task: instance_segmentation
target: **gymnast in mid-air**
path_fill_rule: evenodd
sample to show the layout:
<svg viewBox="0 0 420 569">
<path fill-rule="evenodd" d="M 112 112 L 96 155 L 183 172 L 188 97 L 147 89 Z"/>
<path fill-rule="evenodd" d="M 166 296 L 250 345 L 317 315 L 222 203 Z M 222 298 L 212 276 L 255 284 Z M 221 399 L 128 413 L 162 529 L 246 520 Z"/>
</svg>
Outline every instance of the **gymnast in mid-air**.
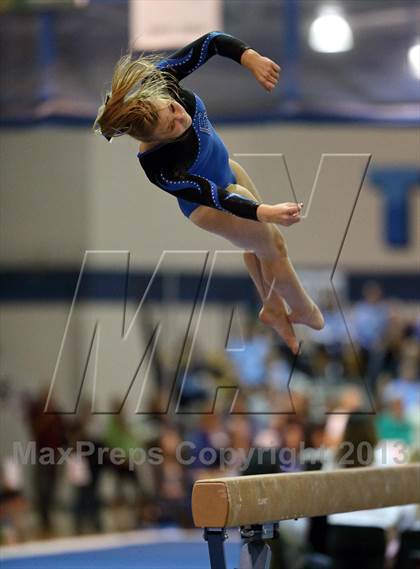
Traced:
<svg viewBox="0 0 420 569">
<path fill-rule="evenodd" d="M 303 324 L 317 330 L 323 327 L 324 321 L 320 310 L 303 288 L 288 256 L 286 243 L 277 225 L 290 226 L 300 221 L 301 203 L 284 203 L 270 205 L 262 201 L 252 181 L 242 167 L 230 158 L 227 149 L 208 118 L 204 103 L 198 95 L 182 87 L 179 82 L 217 54 L 231 59 L 249 69 L 261 86 L 270 93 L 279 81 L 280 68 L 275 62 L 261 55 L 237 38 L 221 32 L 210 32 L 165 58 L 144 55 L 134 60 L 130 54 L 120 59 L 115 68 L 110 92 L 99 109 L 94 128 L 109 141 L 114 137 L 127 134 L 139 142 L 138 158 L 149 180 L 155 185 L 176 197 L 183 214 L 198 227 L 223 237 L 244 250 L 244 262 L 264 304 L 259 314 L 261 321 L 275 330 L 296 355 L 299 345 L 292 324 Z"/>
</svg>

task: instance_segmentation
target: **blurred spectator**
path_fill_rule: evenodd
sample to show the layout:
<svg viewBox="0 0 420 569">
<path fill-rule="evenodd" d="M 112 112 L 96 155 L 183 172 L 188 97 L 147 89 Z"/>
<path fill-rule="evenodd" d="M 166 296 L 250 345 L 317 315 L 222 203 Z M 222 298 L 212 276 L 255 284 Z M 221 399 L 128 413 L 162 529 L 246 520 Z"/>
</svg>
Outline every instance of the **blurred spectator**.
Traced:
<svg viewBox="0 0 420 569">
<path fill-rule="evenodd" d="M 248 324 L 243 342 L 237 340 L 237 342 L 232 344 L 228 353 L 234 364 L 242 384 L 246 387 L 254 387 L 265 383 L 266 377 L 266 361 L 271 348 L 270 336 L 266 330 L 261 328 L 255 329 L 253 325 Z"/>
<path fill-rule="evenodd" d="M 384 567 L 387 544 L 387 532 L 401 530 L 414 524 L 416 519 L 416 505 L 406 505 L 329 515 L 328 521 L 329 526 L 327 544 L 327 551 L 333 559 L 333 567 L 348 569 L 359 566 L 365 566 L 379 569 Z M 367 467 L 377 465 L 379 453 L 375 452 L 378 442 L 378 437 L 373 416 L 364 414 L 350 415 L 343 437 L 342 442 L 335 456 L 335 464 L 329 466 L 334 468 L 338 466 L 347 468 L 358 467 Z M 354 548 L 354 539 L 359 540 L 361 535 L 365 535 L 369 542 Z"/>
<path fill-rule="evenodd" d="M 325 424 L 320 422 L 318 423 L 314 423 L 306 422 L 305 427 L 305 448 L 307 451 L 304 458 L 303 465 L 304 470 L 310 471 L 315 470 L 321 470 L 326 451 L 325 444 Z"/>
<path fill-rule="evenodd" d="M 388 306 L 383 298 L 383 291 L 377 282 L 369 281 L 362 289 L 363 300 L 357 303 L 354 307 L 352 320 L 355 333 L 355 338 L 360 346 L 368 352 L 378 347 L 381 343 L 385 336 L 387 324 L 390 316 Z"/>
<path fill-rule="evenodd" d="M 375 449 L 378 443 L 378 436 L 372 416 L 363 414 L 356 414 L 349 417 L 341 442 L 335 455 L 336 466 L 350 468 L 365 466 L 371 466 L 374 462 Z"/>
<path fill-rule="evenodd" d="M 221 415 L 213 413 L 200 415 L 198 427 L 186 437 L 191 448 L 194 459 L 190 469 L 196 470 L 196 477 L 206 477 L 209 469 L 219 473 L 224 466 L 220 461 L 220 453 L 221 449 L 230 447 L 230 438 L 224 427 Z M 204 457 L 204 461 L 198 459 L 205 450 L 209 448 L 209 453 L 214 457 L 213 461 L 209 460 L 210 457 Z"/>
<path fill-rule="evenodd" d="M 242 393 L 242 397 L 238 397 L 235 403 L 235 409 L 234 414 L 229 415 L 226 422 L 226 430 L 230 438 L 231 446 L 236 449 L 240 449 L 246 452 L 251 448 L 254 434 L 252 421 L 249 419 L 253 418 L 247 414 L 247 403 L 244 398 Z"/>
<path fill-rule="evenodd" d="M 14 382 L 12 378 L 0 374 L 0 416 L 1 420 L 0 471 L 0 543 L 11 544 L 21 541 L 27 536 L 30 526 L 28 513 L 29 507 L 28 493 L 25 488 L 24 471 L 24 465 L 20 463 L 16 455 L 16 442 L 19 450 L 23 450 L 28 437 L 25 421 L 25 416 L 21 403 L 22 394 L 14 388 Z"/>
<path fill-rule="evenodd" d="M 272 349 L 267 355 L 266 366 L 266 376 L 269 387 L 275 391 L 287 391 L 288 389 L 292 369 L 289 361 L 276 349 Z"/>
<path fill-rule="evenodd" d="M 129 458 L 131 453 L 139 446 L 139 442 L 131 425 L 129 424 L 123 411 L 120 410 L 114 414 L 109 415 L 103 438 L 104 445 L 110 449 L 107 465 L 115 477 L 115 497 L 113 505 L 115 511 L 120 508 L 123 504 L 129 504 L 136 510 L 139 506 L 141 495 L 141 490 L 140 483 L 137 472 L 130 463 Z M 120 405 L 120 400 L 114 400 L 111 408 L 115 409 L 119 409 Z"/>
<path fill-rule="evenodd" d="M 25 520 L 28 508 L 28 503 L 23 491 L 23 477 L 22 468 L 16 460 L 11 459 L 7 459 L 3 461 L 0 473 L 0 543 L 9 545 L 20 541 L 24 538 L 25 532 Z"/>
<path fill-rule="evenodd" d="M 300 456 L 305 443 L 305 432 L 303 423 L 295 419 L 289 419 L 284 428 L 282 434 L 282 443 L 280 451 L 280 468 L 282 472 L 295 472 L 302 471 L 304 467 L 303 457 Z"/>
<path fill-rule="evenodd" d="M 179 345 L 176 345 L 173 353 L 175 357 L 169 364 L 166 370 L 167 379 L 170 383 L 174 379 L 173 375 L 175 370 L 177 370 L 178 376 L 183 378 L 182 385 L 182 391 L 179 395 L 179 404 L 181 409 L 205 401 L 212 390 L 213 384 L 213 376 L 211 367 L 207 363 L 207 354 L 204 353 L 192 336 L 188 336 L 186 340 Z M 177 360 L 181 353 L 181 357 L 178 363 Z"/>
<path fill-rule="evenodd" d="M 179 525 L 186 528 L 190 522 L 190 503 L 189 499 L 190 493 L 190 488 L 187 484 L 187 472 L 185 467 L 181 463 L 179 454 L 182 440 L 176 427 L 168 424 L 162 430 L 159 441 L 159 446 L 162 450 L 163 460 L 157 470 L 156 483 L 156 493 L 159 507 L 158 520 L 160 524 L 169 525 Z"/>
<path fill-rule="evenodd" d="M 341 389 L 339 395 L 336 405 L 334 405 L 329 414 L 326 421 L 325 438 L 325 443 L 328 447 L 335 448 L 342 440 L 350 414 L 353 413 L 362 408 L 363 400 L 362 394 L 359 388 L 354 385 L 350 385 Z"/>
<path fill-rule="evenodd" d="M 27 413 L 31 434 L 36 445 L 36 458 L 34 468 L 34 488 L 43 532 L 46 537 L 52 533 L 52 525 L 51 514 L 56 504 L 56 497 L 58 470 L 57 462 L 59 458 L 59 449 L 64 449 L 67 443 L 66 436 L 66 426 L 58 405 L 52 398 L 48 400 L 49 390 L 44 388 L 36 399 L 27 401 Z M 48 454 L 43 456 L 42 449 L 48 449 Z M 48 411 L 44 409 L 48 401 Z"/>
<path fill-rule="evenodd" d="M 308 423 L 306 427 L 305 444 L 306 453 L 302 461 L 303 471 L 312 471 L 321 470 L 325 459 L 325 449 L 324 445 L 325 433 L 325 425 L 322 423 Z M 307 537 L 308 543 L 313 553 L 321 555 L 325 555 L 326 551 L 327 523 L 327 516 L 317 516 L 309 518 L 308 523 L 309 524 Z"/>
<path fill-rule="evenodd" d="M 74 529 L 77 534 L 83 533 L 86 528 L 96 532 L 102 532 L 102 526 L 100 512 L 99 484 L 102 467 L 98 454 L 101 443 L 92 436 L 91 425 L 94 417 L 89 403 L 85 402 L 80 405 L 81 409 L 69 428 L 69 447 L 77 450 L 77 444 L 83 443 L 82 451 L 89 456 L 80 456 L 76 450 L 72 454 L 68 463 L 68 478 L 74 489 L 74 502 L 73 506 L 74 516 Z"/>
<path fill-rule="evenodd" d="M 321 331 L 310 331 L 310 337 L 313 342 L 323 345 L 332 356 L 340 356 L 343 345 L 348 343 L 348 336 L 343 315 L 339 309 L 337 301 L 331 289 L 323 291 L 320 300 L 319 305 L 324 317 L 325 325 Z"/>
<path fill-rule="evenodd" d="M 373 388 L 383 360 L 385 348 L 384 342 L 390 317 L 390 313 L 389 308 L 383 297 L 383 292 L 378 283 L 371 281 L 364 286 L 362 293 L 364 299 L 357 303 L 353 309 L 352 320 L 352 330 L 353 338 L 357 343 L 360 349 L 362 368 L 362 373 L 370 378 Z"/>
<path fill-rule="evenodd" d="M 413 334 L 418 343 L 419 341 L 420 343 L 420 313 L 418 310 L 417 313 L 416 318 L 413 324 Z"/>
<path fill-rule="evenodd" d="M 391 440 L 400 441 L 409 445 L 410 445 L 413 439 L 412 426 L 409 421 L 405 418 L 403 404 L 401 399 L 391 394 L 382 412 L 378 414 L 376 423 L 378 431 L 379 437 L 382 440 Z"/>
<path fill-rule="evenodd" d="M 420 412 L 420 379 L 418 373 L 418 365 L 416 360 L 410 358 L 402 361 L 400 365 L 400 370 L 399 377 L 391 380 L 385 388 L 383 395 L 385 400 L 397 399 L 401 400 L 404 415 L 410 415 L 413 411 Z"/>
</svg>

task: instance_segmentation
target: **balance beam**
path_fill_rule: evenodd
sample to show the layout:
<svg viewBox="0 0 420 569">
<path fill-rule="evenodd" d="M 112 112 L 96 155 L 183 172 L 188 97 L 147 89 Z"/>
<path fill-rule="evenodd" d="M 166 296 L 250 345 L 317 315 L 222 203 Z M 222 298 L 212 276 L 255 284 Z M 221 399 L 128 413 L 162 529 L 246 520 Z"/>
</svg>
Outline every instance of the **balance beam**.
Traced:
<svg viewBox="0 0 420 569">
<path fill-rule="evenodd" d="M 368 467 L 298 473 L 287 473 L 200 480 L 195 483 L 192 495 L 192 512 L 195 526 L 201 528 L 224 528 L 273 523 L 283 520 L 317 516 L 415 503 L 420 503 L 420 463 L 391 467 Z"/>
</svg>

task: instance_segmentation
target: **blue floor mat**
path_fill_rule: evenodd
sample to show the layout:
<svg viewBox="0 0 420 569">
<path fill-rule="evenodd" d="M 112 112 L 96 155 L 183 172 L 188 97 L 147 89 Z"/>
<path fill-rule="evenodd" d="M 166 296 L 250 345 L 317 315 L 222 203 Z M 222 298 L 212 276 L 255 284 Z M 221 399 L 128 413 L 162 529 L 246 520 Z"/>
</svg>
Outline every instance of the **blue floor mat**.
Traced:
<svg viewBox="0 0 420 569">
<path fill-rule="evenodd" d="M 69 553 L 9 559 L 0 561 L 0 569 L 149 569 L 210 569 L 207 545 L 203 540 L 203 543 L 168 543 L 121 547 L 109 549 L 92 550 L 75 553 Z M 239 543 L 231 543 L 227 542 L 225 546 L 227 562 L 230 569 L 238 566 L 240 547 Z"/>
</svg>

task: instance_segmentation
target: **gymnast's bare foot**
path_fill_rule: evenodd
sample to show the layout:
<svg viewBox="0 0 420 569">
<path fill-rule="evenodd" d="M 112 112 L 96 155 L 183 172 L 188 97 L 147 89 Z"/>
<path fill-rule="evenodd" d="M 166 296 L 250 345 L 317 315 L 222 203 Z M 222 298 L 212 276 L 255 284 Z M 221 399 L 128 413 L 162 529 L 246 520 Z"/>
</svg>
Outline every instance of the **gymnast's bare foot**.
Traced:
<svg viewBox="0 0 420 569">
<path fill-rule="evenodd" d="M 296 337 L 292 326 L 289 320 L 285 307 L 275 309 L 265 306 L 264 305 L 259 314 L 259 319 L 266 325 L 274 329 L 277 333 L 285 342 L 294 354 L 297 354 L 299 350 L 299 343 Z"/>
<path fill-rule="evenodd" d="M 288 316 L 291 323 L 298 324 L 302 324 L 307 326 L 316 330 L 321 330 L 325 324 L 323 316 L 320 310 L 316 304 L 312 302 L 312 306 L 310 310 L 302 311 L 292 311 Z"/>
</svg>

